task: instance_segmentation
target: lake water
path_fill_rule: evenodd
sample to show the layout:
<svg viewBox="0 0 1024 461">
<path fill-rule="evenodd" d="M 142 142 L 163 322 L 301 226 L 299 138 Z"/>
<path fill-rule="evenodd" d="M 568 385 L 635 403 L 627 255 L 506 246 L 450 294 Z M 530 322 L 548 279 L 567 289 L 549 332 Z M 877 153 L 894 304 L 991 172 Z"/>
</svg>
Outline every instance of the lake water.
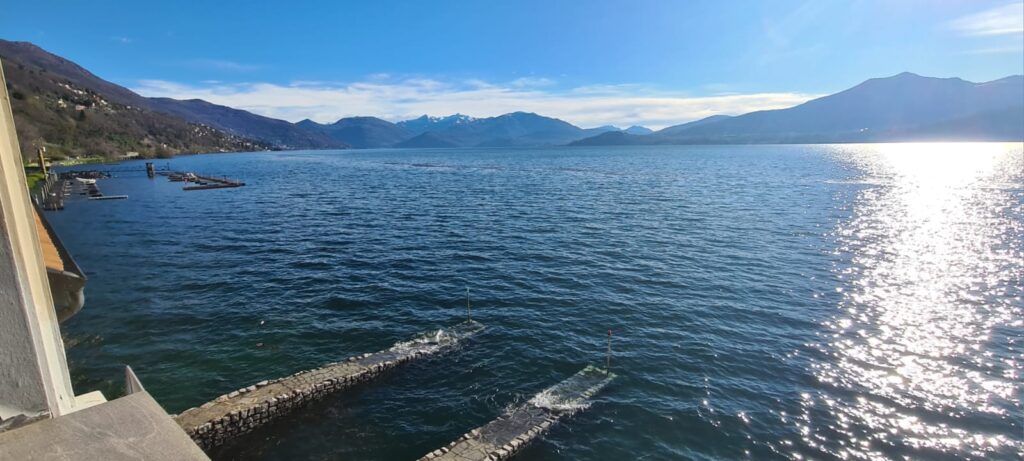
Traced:
<svg viewBox="0 0 1024 461">
<path fill-rule="evenodd" d="M 157 165 L 244 180 L 243 188 L 186 192 L 165 178 L 147 179 L 139 161 L 106 168 L 135 170 L 98 183 L 104 194 L 129 194 L 128 201 L 70 201 L 65 211 L 47 215 L 89 278 L 84 311 L 63 325 L 76 390 L 102 389 L 110 399 L 121 393 L 124 364 L 130 364 L 165 410 L 175 413 L 242 386 L 388 346 L 424 331 L 456 323 L 465 317 L 465 290 L 469 287 L 475 317 L 489 329 L 456 352 L 405 366 L 381 379 L 329 398 L 213 453 L 216 458 L 410 460 L 432 451 L 590 363 L 604 363 L 607 329 L 613 330 L 612 369 L 621 376 L 589 408 L 520 453 L 523 460 L 730 459 L 1016 459 L 1024 453 L 1021 375 L 1024 369 L 1024 152 L 1020 143 L 799 146 L 724 146 L 284 152 L 180 157 Z"/>
</svg>

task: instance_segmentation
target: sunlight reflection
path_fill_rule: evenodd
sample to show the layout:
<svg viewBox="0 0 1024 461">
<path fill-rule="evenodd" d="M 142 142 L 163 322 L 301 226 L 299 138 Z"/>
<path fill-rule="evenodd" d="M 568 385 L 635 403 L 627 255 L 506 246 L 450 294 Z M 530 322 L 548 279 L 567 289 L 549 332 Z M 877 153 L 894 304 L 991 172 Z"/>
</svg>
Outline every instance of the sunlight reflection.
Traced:
<svg viewBox="0 0 1024 461">
<path fill-rule="evenodd" d="M 835 156 L 860 173 L 852 217 L 839 225 L 834 234 L 840 261 L 835 270 L 844 283 L 839 315 L 828 325 L 833 333 L 820 348 L 827 358 L 815 366 L 815 375 L 837 395 L 852 396 L 833 401 L 812 395 L 805 397 L 804 423 L 821 437 L 806 437 L 806 442 L 832 440 L 824 449 L 841 458 L 872 459 L 957 453 L 973 456 L 1019 453 L 1022 448 L 1019 423 L 1011 423 L 1015 413 L 1019 416 L 1021 355 L 1012 345 L 1021 328 L 1021 276 L 1024 271 L 1022 184 L 1024 177 L 1024 154 L 1021 144 L 898 144 L 835 147 Z M 825 407 L 832 421 L 812 421 L 816 404 Z M 979 421 L 1000 421 L 999 430 Z"/>
</svg>

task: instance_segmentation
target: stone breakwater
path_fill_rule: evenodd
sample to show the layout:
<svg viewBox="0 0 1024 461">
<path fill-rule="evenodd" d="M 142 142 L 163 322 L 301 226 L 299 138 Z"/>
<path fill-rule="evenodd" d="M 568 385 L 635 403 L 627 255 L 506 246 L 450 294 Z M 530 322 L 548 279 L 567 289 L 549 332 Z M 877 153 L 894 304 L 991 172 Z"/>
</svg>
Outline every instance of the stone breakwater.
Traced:
<svg viewBox="0 0 1024 461">
<path fill-rule="evenodd" d="M 488 461 L 509 459 L 531 442 L 545 433 L 560 420 L 589 407 L 588 399 L 606 386 L 616 375 L 592 366 L 588 366 L 568 379 L 539 393 L 526 403 L 510 410 L 490 423 L 470 431 L 448 445 L 423 456 L 419 461 Z"/>
<path fill-rule="evenodd" d="M 398 343 L 383 351 L 365 354 L 279 379 L 263 381 L 221 396 L 198 407 L 189 409 L 176 416 L 175 420 L 204 451 L 217 446 L 229 439 L 250 432 L 259 427 L 310 402 L 320 399 L 332 393 L 369 380 L 394 367 L 417 358 L 433 355 L 450 350 L 467 338 L 483 330 L 483 325 L 474 321 L 467 321 L 453 327 L 421 335 L 409 341 Z"/>
</svg>

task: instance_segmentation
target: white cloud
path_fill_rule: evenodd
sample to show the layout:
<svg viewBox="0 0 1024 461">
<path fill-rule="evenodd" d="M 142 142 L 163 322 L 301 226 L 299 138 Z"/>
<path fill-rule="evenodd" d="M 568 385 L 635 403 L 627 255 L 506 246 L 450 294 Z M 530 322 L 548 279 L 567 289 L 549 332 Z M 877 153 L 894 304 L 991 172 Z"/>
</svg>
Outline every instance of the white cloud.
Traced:
<svg viewBox="0 0 1024 461">
<path fill-rule="evenodd" d="M 1024 2 L 1015 2 L 962 17 L 950 22 L 950 27 L 961 34 L 971 36 L 988 36 L 1024 34 Z"/>
<path fill-rule="evenodd" d="M 332 122 L 344 116 L 369 115 L 395 121 L 416 117 L 423 114 L 438 115 L 461 113 L 479 117 L 488 117 L 516 111 L 526 111 L 559 118 L 583 127 L 591 127 L 609 124 L 620 126 L 641 125 L 659 128 L 718 114 L 739 114 L 753 111 L 789 107 L 819 96 L 799 93 L 773 93 L 733 94 L 695 97 L 682 94 L 660 92 L 637 85 L 600 85 L 561 90 L 550 88 L 556 83 L 546 79 L 519 80 L 502 84 L 476 80 L 452 82 L 421 78 L 398 80 L 377 75 L 365 81 L 347 83 L 302 81 L 286 85 L 265 83 L 218 84 L 213 82 L 200 86 L 157 80 L 143 80 L 133 90 L 144 95 L 185 99 L 198 98 L 271 117 L 294 121 L 308 118 L 321 122 Z"/>
<path fill-rule="evenodd" d="M 962 54 L 977 55 L 1006 54 L 1015 53 L 1020 53 L 1024 52 L 1024 44 L 1011 44 L 1013 45 L 1000 46 L 996 46 L 974 49 L 966 51 Z"/>
<path fill-rule="evenodd" d="M 530 77 L 523 77 L 510 82 L 511 86 L 520 88 L 537 87 L 542 87 L 551 86 L 557 84 L 554 80 L 546 78 Z"/>
</svg>

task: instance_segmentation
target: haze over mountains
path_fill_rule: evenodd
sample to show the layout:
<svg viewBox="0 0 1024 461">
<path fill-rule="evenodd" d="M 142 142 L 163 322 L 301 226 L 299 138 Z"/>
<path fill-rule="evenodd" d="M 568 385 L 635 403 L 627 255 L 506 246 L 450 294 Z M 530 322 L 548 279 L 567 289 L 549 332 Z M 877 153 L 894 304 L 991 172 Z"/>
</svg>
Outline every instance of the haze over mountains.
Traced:
<svg viewBox="0 0 1024 461">
<path fill-rule="evenodd" d="M 716 116 L 663 129 L 647 135 L 638 136 L 625 133 L 610 133 L 574 142 L 574 145 L 706 144 L 800 143 L 826 143 L 965 140 L 986 141 L 1012 141 L 1024 139 L 1024 76 L 1013 76 L 989 82 L 975 83 L 956 78 L 929 78 L 906 72 L 892 77 L 871 79 L 850 89 L 785 109 L 754 112 L 734 117 Z"/>
<path fill-rule="evenodd" d="M 584 129 L 561 120 L 527 112 L 516 112 L 494 117 L 476 118 L 460 114 L 443 117 L 425 116 L 395 123 L 374 117 L 347 117 L 327 125 L 309 120 L 292 123 L 197 99 L 148 98 L 97 77 L 74 63 L 28 43 L 0 40 L 0 55 L 6 72 L 22 148 L 26 152 L 41 143 L 67 155 L 137 151 L 146 154 L 269 149 L 491 147 L 554 145 L 728 144 L 749 143 L 810 143 L 954 140 L 1004 141 L 1024 140 L 1024 76 L 1013 76 L 990 82 L 974 83 L 955 78 L 939 79 L 904 73 L 892 77 L 872 79 L 850 89 L 786 109 L 755 112 L 737 116 L 719 115 L 655 131 L 636 126 L 622 130 L 612 126 Z"/>
</svg>

